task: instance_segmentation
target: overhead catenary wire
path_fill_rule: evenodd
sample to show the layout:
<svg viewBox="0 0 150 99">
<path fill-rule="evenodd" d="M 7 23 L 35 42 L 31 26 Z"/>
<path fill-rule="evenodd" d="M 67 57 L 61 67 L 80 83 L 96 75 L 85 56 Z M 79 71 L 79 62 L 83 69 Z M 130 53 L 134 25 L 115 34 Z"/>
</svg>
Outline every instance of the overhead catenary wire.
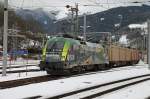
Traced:
<svg viewBox="0 0 150 99">
<path fill-rule="evenodd" d="M 24 4 L 24 0 L 22 0 L 21 8 L 22 8 Z"/>
<path fill-rule="evenodd" d="M 109 0 L 106 1 L 108 2 L 103 2 L 101 3 L 95 0 L 87 0 L 92 3 L 94 4 L 83 4 L 79 3 L 79 6 L 84 6 L 85 7 L 90 6 L 101 7 L 106 9 L 107 7 L 107 9 L 110 8 L 111 5 L 124 4 L 140 4 L 150 2 L 149 0 L 145 1 L 141 1 L 127 2 L 109 2 Z M 38 5 L 34 5 L 35 1 L 34 3 L 34 0 L 31 0 L 31 5 L 29 6 L 24 6 L 25 0 L 22 0 L 21 6 L 20 7 L 16 5 L 11 5 L 15 8 L 29 8 L 27 9 L 36 8 L 40 8 L 38 7 L 43 8 L 45 8 L 56 7 L 54 8 L 59 7 L 65 7 L 65 5 L 61 5 L 60 4 L 58 5 L 59 4 L 52 5 L 54 4 L 46 5 L 48 4 L 44 1 L 40 0 L 37 1 L 42 2 L 40 4 L 44 3 L 44 5 L 42 6 Z M 104 5 L 109 5 L 106 7 L 104 7 Z M 11 1 L 12 4 L 12 0 L 8 0 Z M 70 2 L 72 1 L 68 2 L 68 3 L 72 3 Z"/>
</svg>

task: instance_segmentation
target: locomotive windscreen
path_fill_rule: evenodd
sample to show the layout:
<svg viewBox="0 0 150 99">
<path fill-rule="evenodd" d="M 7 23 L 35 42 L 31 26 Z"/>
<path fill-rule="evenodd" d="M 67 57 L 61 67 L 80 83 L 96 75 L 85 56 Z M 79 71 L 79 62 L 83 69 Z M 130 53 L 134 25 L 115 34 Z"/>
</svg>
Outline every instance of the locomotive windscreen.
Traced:
<svg viewBox="0 0 150 99">
<path fill-rule="evenodd" d="M 63 49 L 64 45 L 64 41 L 63 41 L 59 39 L 55 40 L 52 40 L 48 42 L 46 52 L 46 61 L 49 62 L 56 62 L 61 61 L 61 56 Z"/>
<path fill-rule="evenodd" d="M 54 42 L 49 42 L 47 46 L 47 52 L 62 52 L 63 46 L 64 46 L 64 42 L 58 41 L 56 42 L 52 41 Z"/>
</svg>

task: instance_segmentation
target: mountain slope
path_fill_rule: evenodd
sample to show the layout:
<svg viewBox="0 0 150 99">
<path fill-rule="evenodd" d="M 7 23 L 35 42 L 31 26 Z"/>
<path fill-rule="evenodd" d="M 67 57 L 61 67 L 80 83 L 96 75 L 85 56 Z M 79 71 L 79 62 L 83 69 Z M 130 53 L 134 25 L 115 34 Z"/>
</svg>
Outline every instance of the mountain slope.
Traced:
<svg viewBox="0 0 150 99">
<path fill-rule="evenodd" d="M 87 15 L 87 25 L 91 27 L 86 30 L 89 32 L 113 32 L 118 30 L 122 30 L 122 29 L 130 24 L 135 23 L 140 23 L 145 22 L 149 17 L 150 19 L 150 6 L 144 5 L 140 6 L 136 6 L 122 7 L 113 8 L 106 11 L 105 11 L 90 15 Z M 17 15 L 21 16 L 23 19 L 28 20 L 33 19 L 37 21 L 39 23 L 46 33 L 50 33 L 55 32 L 55 33 L 62 32 L 68 32 L 72 31 L 70 29 L 71 25 L 70 20 L 66 19 L 59 21 L 56 24 L 54 20 L 56 20 L 54 14 L 53 16 L 52 12 L 50 17 L 49 14 L 46 14 L 48 13 L 42 10 L 44 9 L 28 10 L 21 9 L 16 11 Z M 79 26 L 83 26 L 83 18 L 82 15 L 79 19 Z M 78 31 L 83 32 L 83 30 L 81 27 Z"/>
<path fill-rule="evenodd" d="M 150 19 L 150 6 L 144 5 L 140 6 L 135 6 L 123 7 L 119 7 L 107 10 L 108 11 L 105 11 L 90 15 L 87 15 L 87 25 L 91 27 L 86 30 L 89 32 L 113 32 L 117 30 L 122 30 L 122 29 L 130 24 L 135 23 L 140 23 L 145 22 L 149 17 Z M 57 32 L 63 32 L 62 27 L 64 30 L 64 25 L 65 23 L 66 27 L 70 27 L 70 24 L 65 20 L 62 21 L 57 23 Z M 79 26 L 83 26 L 83 17 L 80 17 L 79 20 Z M 82 28 L 81 30 L 80 28 L 80 32 L 83 32 Z M 67 32 L 68 31 L 70 30 L 66 28 Z"/>
<path fill-rule="evenodd" d="M 24 9 L 20 9 L 16 11 L 16 14 L 23 18 L 23 19 L 27 21 L 33 19 L 38 22 L 41 26 L 41 28 L 43 28 L 45 33 L 54 31 L 53 28 L 49 28 L 52 26 L 53 26 L 54 22 L 53 24 L 53 20 L 55 20 L 55 15 L 54 15 L 50 13 L 49 14 L 42 10 L 44 9 L 40 8 L 38 9 L 32 10 Z"/>
</svg>

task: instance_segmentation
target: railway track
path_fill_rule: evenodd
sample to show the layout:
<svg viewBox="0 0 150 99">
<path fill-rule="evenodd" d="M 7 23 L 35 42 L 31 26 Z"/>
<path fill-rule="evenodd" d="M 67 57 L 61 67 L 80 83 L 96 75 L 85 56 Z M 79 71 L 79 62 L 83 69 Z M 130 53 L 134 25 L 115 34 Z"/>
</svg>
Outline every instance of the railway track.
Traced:
<svg viewBox="0 0 150 99">
<path fill-rule="evenodd" d="M 105 73 L 118 71 L 125 70 L 129 70 L 135 68 L 133 69 L 139 69 L 144 67 L 140 66 L 137 66 L 135 67 L 131 66 L 134 68 L 129 67 L 130 68 L 123 68 L 125 67 L 121 68 L 123 67 L 120 68 L 114 67 L 111 69 L 100 70 L 89 72 L 89 71 L 82 73 L 74 75 L 71 76 L 73 77 L 86 75 L 89 75 L 99 73 Z M 147 67 L 146 66 L 146 68 L 147 68 Z"/>
<path fill-rule="evenodd" d="M 34 65 L 28 64 L 30 65 L 25 65 L 13 66 L 8 66 L 7 69 L 20 68 L 24 67 L 28 67 L 37 66 L 38 68 L 38 64 L 32 64 Z M 1 65 L 0 69 L 4 68 L 2 67 Z"/>
<path fill-rule="evenodd" d="M 44 82 L 47 81 L 59 79 L 60 77 L 53 76 L 47 75 L 43 76 L 42 76 L 27 78 L 21 79 L 8 81 L 0 82 L 0 89 L 3 89 L 15 87 L 25 85 L 36 83 Z"/>
<path fill-rule="evenodd" d="M 121 89 L 124 88 L 140 83 L 142 83 L 142 82 L 150 80 L 150 74 L 146 74 L 148 75 L 143 75 L 135 77 L 124 79 L 120 80 L 107 83 L 98 85 L 83 89 L 70 92 L 55 96 L 51 97 L 44 97 L 47 99 L 75 99 L 73 98 L 80 99 L 91 99 L 102 96 L 102 95 L 106 95 L 107 94 Z M 42 96 L 38 96 L 38 97 L 42 97 L 43 98 Z M 88 83 L 90 82 L 85 82 Z M 30 98 L 32 99 L 32 97 Z"/>
<path fill-rule="evenodd" d="M 29 64 L 27 65 L 22 65 L 18 66 L 20 65 L 16 66 L 8 66 L 7 69 L 7 73 L 16 73 L 29 72 L 33 72 L 42 71 L 39 69 L 33 69 L 28 67 L 38 67 L 38 65 L 36 64 L 31 64 L 33 65 Z M 0 74 L 2 74 L 2 67 L 0 67 L 0 71 L 1 69 Z M 12 69 L 19 69 L 21 70 L 10 70 Z M 21 68 L 22 68 L 23 69 L 21 69 Z"/>
<path fill-rule="evenodd" d="M 150 96 L 147 98 L 145 99 L 150 99 Z"/>
<path fill-rule="evenodd" d="M 7 71 L 7 73 L 18 73 L 29 72 L 33 72 L 42 71 L 39 69 L 30 69 L 24 70 L 26 69 L 22 70 L 19 70 Z M 3 73 L 1 72 L 0 72 L 1 75 Z"/>
<path fill-rule="evenodd" d="M 15 87 L 26 85 L 36 83 L 44 82 L 53 80 L 66 78 L 73 77 L 88 75 L 100 73 L 114 72 L 116 71 L 125 70 L 132 69 L 130 68 L 120 68 L 119 70 L 119 68 L 115 70 L 107 70 L 101 71 L 91 72 L 79 74 L 67 76 L 53 76 L 51 75 L 41 76 L 28 78 L 15 80 L 7 81 L 0 82 L 0 89 L 3 89 Z M 40 71 L 39 69 L 35 70 L 37 69 L 30 70 L 29 68 L 28 71 L 24 70 L 12 71 L 7 71 L 7 73 L 13 73 L 28 72 L 32 72 L 30 71 L 35 72 Z M 142 67 L 138 67 L 136 68 L 140 68 Z"/>
</svg>

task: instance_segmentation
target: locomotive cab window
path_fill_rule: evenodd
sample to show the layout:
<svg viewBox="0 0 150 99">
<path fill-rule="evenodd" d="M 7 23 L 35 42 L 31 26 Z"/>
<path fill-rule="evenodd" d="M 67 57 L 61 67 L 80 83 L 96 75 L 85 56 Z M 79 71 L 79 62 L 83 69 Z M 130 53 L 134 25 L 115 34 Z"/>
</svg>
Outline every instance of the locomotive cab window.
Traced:
<svg viewBox="0 0 150 99">
<path fill-rule="evenodd" d="M 58 41 L 56 42 L 49 42 L 48 44 L 47 51 L 50 52 L 62 52 L 64 46 L 64 42 Z"/>
</svg>

